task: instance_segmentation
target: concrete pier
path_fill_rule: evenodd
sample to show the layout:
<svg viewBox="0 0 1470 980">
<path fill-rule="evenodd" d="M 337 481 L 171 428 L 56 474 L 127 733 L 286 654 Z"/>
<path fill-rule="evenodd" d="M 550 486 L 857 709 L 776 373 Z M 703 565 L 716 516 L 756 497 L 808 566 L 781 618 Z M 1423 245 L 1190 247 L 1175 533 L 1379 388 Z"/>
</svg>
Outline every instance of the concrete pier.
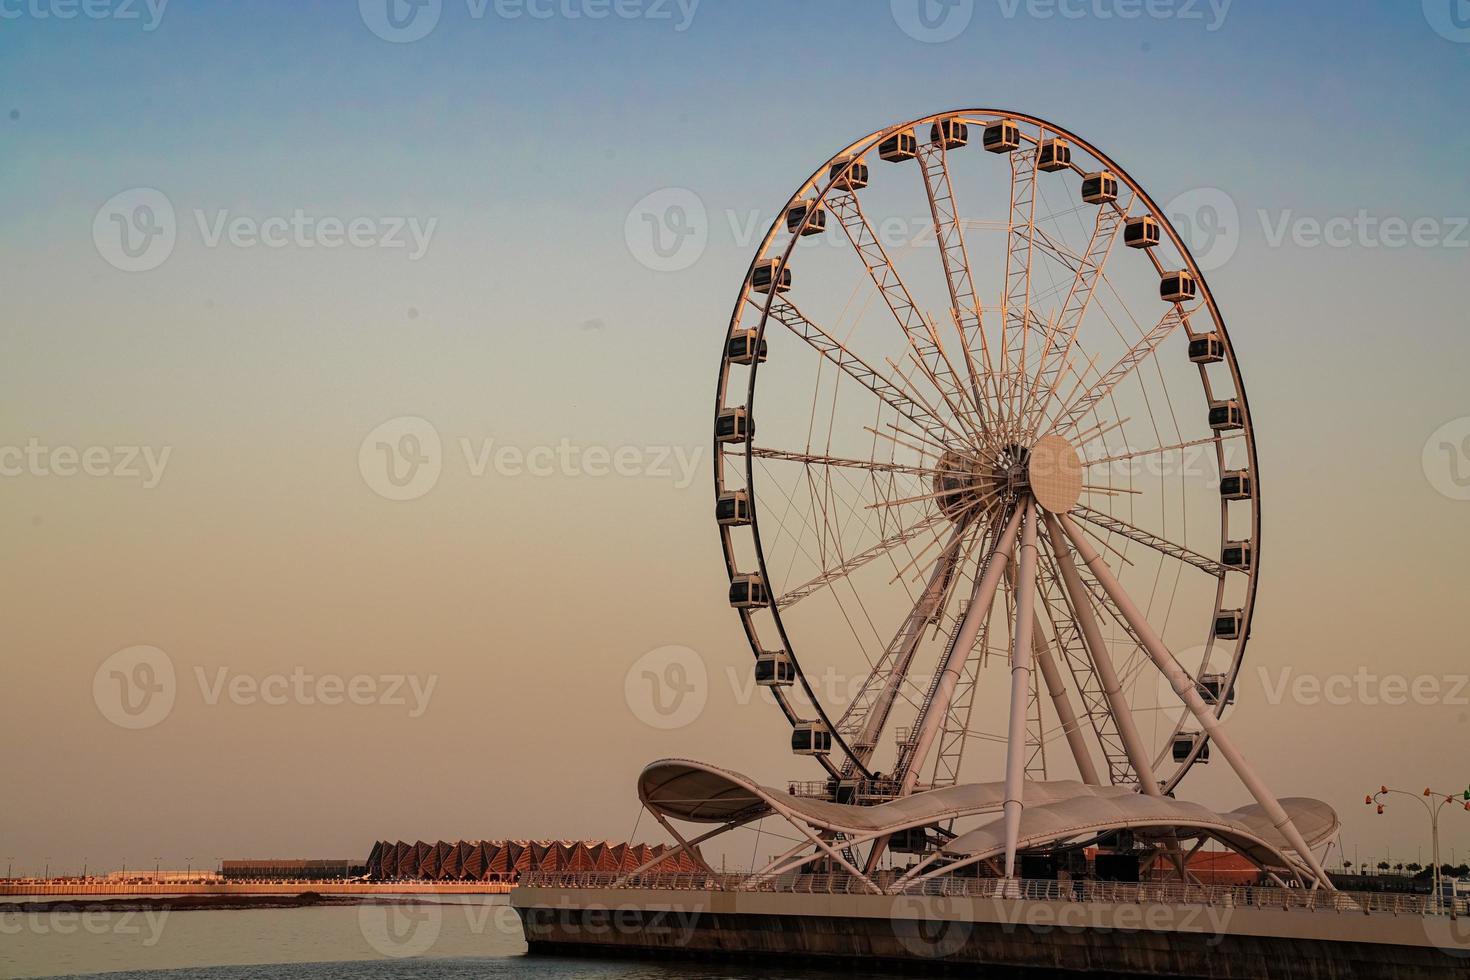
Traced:
<svg viewBox="0 0 1470 980">
<path fill-rule="evenodd" d="M 1302 980 L 1470 978 L 1470 922 L 1448 917 L 1373 911 L 1230 904 L 1034 900 L 920 895 L 824 894 L 612 888 L 519 887 L 510 900 L 521 917 L 532 954 L 804 961 L 831 966 L 859 962 L 868 970 L 971 972 L 982 966 L 986 977 L 1090 974 L 1094 977 L 1184 977 L 1232 980 L 1263 977 Z"/>
</svg>

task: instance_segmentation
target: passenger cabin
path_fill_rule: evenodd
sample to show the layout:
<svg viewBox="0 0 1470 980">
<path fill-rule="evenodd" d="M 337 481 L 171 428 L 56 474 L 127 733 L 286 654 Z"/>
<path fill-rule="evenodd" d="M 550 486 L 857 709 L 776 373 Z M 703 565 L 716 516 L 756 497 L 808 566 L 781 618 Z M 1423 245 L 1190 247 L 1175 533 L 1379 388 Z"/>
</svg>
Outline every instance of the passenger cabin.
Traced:
<svg viewBox="0 0 1470 980">
<path fill-rule="evenodd" d="M 762 576 L 758 573 L 738 573 L 732 578 L 729 590 L 729 599 L 731 606 L 737 609 L 750 609 L 759 608 L 769 605 L 769 595 Z"/>
<path fill-rule="evenodd" d="M 825 230 L 827 213 L 825 208 L 819 201 L 799 201 L 787 211 L 786 222 L 788 231 L 803 236 L 819 235 Z"/>
<path fill-rule="evenodd" d="M 931 127 L 930 134 L 930 142 L 941 146 L 947 150 L 965 146 L 968 141 L 968 125 L 953 117 L 936 121 Z"/>
<path fill-rule="evenodd" d="M 721 410 L 717 416 L 715 430 L 716 439 L 723 443 L 744 443 L 753 432 L 746 409 L 743 405 Z"/>
<path fill-rule="evenodd" d="M 759 293 L 768 294 L 772 292 L 783 293 L 791 289 L 792 279 L 790 267 L 780 268 L 779 280 L 777 276 L 777 269 L 780 264 L 780 259 L 767 259 L 754 267 L 751 277 L 751 286 L 754 291 Z"/>
<path fill-rule="evenodd" d="M 747 366 L 767 360 L 767 343 L 764 338 L 759 337 L 759 333 L 755 328 L 735 330 L 727 344 L 727 357 L 731 363 Z"/>
<path fill-rule="evenodd" d="M 1217 431 L 1236 430 L 1243 428 L 1243 414 L 1239 402 L 1233 399 L 1212 402 L 1208 416 L 1209 424 L 1212 429 Z"/>
<path fill-rule="evenodd" d="M 723 527 L 747 526 L 752 522 L 748 492 L 744 490 L 722 492 L 717 499 L 716 508 L 717 523 Z"/>
<path fill-rule="evenodd" d="M 889 840 L 888 849 L 896 853 L 923 855 L 931 852 L 934 848 L 930 840 L 927 827 L 914 827 L 896 832 Z"/>
<path fill-rule="evenodd" d="M 1160 279 L 1160 298 L 1166 302 L 1178 304 L 1191 301 L 1197 296 L 1197 281 L 1194 275 L 1187 270 L 1181 270 L 1165 273 Z"/>
<path fill-rule="evenodd" d="M 792 731 L 791 744 L 793 752 L 798 755 L 815 756 L 830 754 L 832 745 L 832 734 L 821 721 L 803 721 L 797 723 Z"/>
<path fill-rule="evenodd" d="M 1222 551 L 1222 558 L 1221 563 L 1229 568 L 1242 571 L 1249 571 L 1252 565 L 1253 552 L 1252 543 L 1246 539 L 1237 541 L 1227 541 Z"/>
<path fill-rule="evenodd" d="M 984 150 L 995 153 L 1009 153 L 1019 148 L 1021 141 L 1018 124 L 1012 120 L 1002 120 L 986 126 L 982 139 Z"/>
<path fill-rule="evenodd" d="M 1071 151 L 1069 141 L 1059 138 L 1048 138 L 1040 141 L 1037 147 L 1037 168 L 1044 172 L 1054 172 L 1070 168 L 1071 163 Z"/>
<path fill-rule="evenodd" d="M 1222 697 L 1226 705 L 1235 704 L 1235 692 L 1233 686 L 1226 687 L 1227 677 L 1223 674 L 1207 674 L 1200 678 L 1199 684 L 1202 689 L 1202 695 L 1207 704 L 1220 705 Z"/>
<path fill-rule="evenodd" d="M 1253 490 L 1253 482 L 1249 470 L 1226 471 L 1221 477 L 1220 486 L 1220 495 L 1227 500 L 1245 500 L 1251 498 Z"/>
<path fill-rule="evenodd" d="M 1161 240 L 1161 230 L 1158 221 L 1150 215 L 1141 215 L 1125 219 L 1123 238 L 1125 245 L 1132 248 L 1151 248 L 1159 244 Z"/>
<path fill-rule="evenodd" d="M 754 675 L 756 684 L 765 687 L 791 686 L 796 678 L 796 667 L 790 655 L 784 650 L 778 651 L 762 651 L 757 658 Z"/>
<path fill-rule="evenodd" d="M 1085 203 L 1097 205 L 1114 202 L 1118 196 L 1118 181 L 1115 175 L 1105 170 L 1099 172 L 1085 175 L 1082 182 L 1082 198 Z"/>
<path fill-rule="evenodd" d="M 1214 619 L 1213 635 L 1219 639 L 1233 640 L 1239 638 L 1242 628 L 1243 614 L 1240 609 L 1234 610 L 1222 610 Z"/>
<path fill-rule="evenodd" d="M 853 192 L 867 186 L 869 182 L 869 170 L 867 164 L 860 159 L 855 161 L 847 156 L 832 163 L 829 169 L 829 179 L 833 188 L 844 191 Z"/>
<path fill-rule="evenodd" d="M 917 141 L 913 132 L 908 130 L 894 134 L 881 142 L 879 148 L 879 155 L 882 160 L 889 162 L 901 162 L 914 159 L 917 154 Z"/>
<path fill-rule="evenodd" d="M 1188 353 L 1190 361 L 1197 364 L 1217 363 L 1223 360 L 1225 355 L 1224 343 L 1218 333 L 1211 333 L 1192 339 L 1189 343 Z"/>
<path fill-rule="evenodd" d="M 1196 731 L 1195 733 L 1181 733 L 1175 737 L 1172 746 L 1172 757 L 1175 763 L 1183 763 L 1187 761 L 1197 742 L 1202 741 L 1202 735 Z M 1201 744 L 1194 761 L 1200 764 L 1206 764 L 1209 760 L 1209 744 L 1207 740 Z"/>
</svg>

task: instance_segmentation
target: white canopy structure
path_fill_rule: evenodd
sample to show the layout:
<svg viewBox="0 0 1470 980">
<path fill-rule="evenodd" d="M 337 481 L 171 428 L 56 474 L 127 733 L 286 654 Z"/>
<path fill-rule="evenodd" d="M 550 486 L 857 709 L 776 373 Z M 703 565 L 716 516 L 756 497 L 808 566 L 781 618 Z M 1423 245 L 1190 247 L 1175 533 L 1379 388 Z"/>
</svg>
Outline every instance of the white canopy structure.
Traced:
<svg viewBox="0 0 1470 980">
<path fill-rule="evenodd" d="M 947 874 L 1005 855 L 1008 829 L 1003 815 L 1007 794 L 1004 782 L 960 784 L 916 793 L 872 806 L 844 804 L 796 795 L 762 785 L 742 774 L 698 761 L 670 759 L 648 765 L 637 780 L 640 800 L 692 855 L 694 845 L 768 816 L 780 817 L 801 835 L 801 843 L 752 875 L 754 881 L 796 871 L 817 862 L 831 861 L 863 879 L 874 891 L 899 890 L 910 882 Z M 1090 785 L 1070 780 L 1027 783 L 1016 846 L 1023 850 L 1082 847 L 1107 834 L 1123 830 L 1181 854 L 1180 843 L 1216 841 L 1247 857 L 1265 872 L 1310 881 L 1310 866 L 1257 804 L 1221 814 L 1195 803 L 1144 794 L 1131 787 Z M 950 838 L 884 890 L 850 858 L 851 850 L 909 830 L 972 822 L 977 818 L 989 818 Z M 1330 806 L 1314 799 L 1286 798 L 1279 802 L 1311 848 L 1320 847 L 1335 836 L 1340 822 Z M 718 825 L 716 829 L 691 840 L 680 834 L 669 820 Z"/>
</svg>

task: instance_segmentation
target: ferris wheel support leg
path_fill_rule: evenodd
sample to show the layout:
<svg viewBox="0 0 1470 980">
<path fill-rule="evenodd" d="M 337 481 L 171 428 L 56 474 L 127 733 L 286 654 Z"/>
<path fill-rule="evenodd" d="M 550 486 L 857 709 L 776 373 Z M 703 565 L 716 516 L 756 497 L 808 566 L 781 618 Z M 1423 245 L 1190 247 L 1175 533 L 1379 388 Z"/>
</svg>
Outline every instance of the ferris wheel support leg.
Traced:
<svg viewBox="0 0 1470 980">
<path fill-rule="evenodd" d="M 1006 844 L 1005 861 L 1005 878 L 1014 878 L 1022 812 L 1025 771 L 1025 745 L 1028 707 L 1030 699 L 1035 616 L 1034 605 L 1038 544 L 1036 503 L 1028 498 L 1025 508 L 1025 523 L 1018 555 L 1015 594 L 1016 610 L 1012 654 L 1010 709 L 1005 782 L 1004 823 Z"/>
<path fill-rule="evenodd" d="M 1078 767 L 1079 775 L 1083 782 L 1089 785 L 1101 785 L 1101 780 L 1089 751 L 1078 719 L 1067 691 L 1065 680 L 1052 655 L 1050 645 L 1042 628 L 1039 615 L 1035 615 L 1032 629 L 1035 660 L 1040 670 L 1062 727 L 1071 753 Z"/>
<path fill-rule="evenodd" d="M 1145 794 L 1153 796 L 1161 795 L 1150 760 L 1133 718 L 1131 709 L 1123 692 L 1105 640 L 1093 611 L 1091 600 L 1078 572 L 1057 517 L 1048 513 L 1046 520 L 1050 544 L 1077 622 L 1123 744 L 1124 750 Z"/>
<path fill-rule="evenodd" d="M 1111 570 L 1091 546 L 1082 532 L 1066 515 L 1059 515 L 1058 521 L 1079 554 L 1137 635 L 1151 659 L 1169 681 L 1176 695 L 1186 704 L 1208 738 L 1216 747 L 1301 860 L 1308 865 L 1319 886 L 1329 889 L 1334 888 L 1316 857 L 1279 801 L 1253 769 L 1200 695 L 1194 684 L 1123 589 Z"/>
<path fill-rule="evenodd" d="M 918 722 L 918 735 L 902 776 L 899 795 L 903 797 L 912 793 L 929 752 L 948 713 L 963 666 L 974 647 L 980 629 L 992 604 L 1002 576 L 1011 557 L 1021 520 L 1021 509 L 1016 509 L 992 551 L 983 573 L 977 580 L 962 624 L 940 667 L 940 677 L 932 699 Z"/>
</svg>

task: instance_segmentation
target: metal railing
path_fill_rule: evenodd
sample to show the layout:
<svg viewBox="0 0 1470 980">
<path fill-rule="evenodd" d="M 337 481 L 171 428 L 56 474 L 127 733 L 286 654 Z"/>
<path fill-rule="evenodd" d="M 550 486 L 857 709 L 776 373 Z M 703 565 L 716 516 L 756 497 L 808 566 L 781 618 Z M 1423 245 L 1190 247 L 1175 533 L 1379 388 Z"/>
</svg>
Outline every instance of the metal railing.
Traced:
<svg viewBox="0 0 1470 980">
<path fill-rule="evenodd" d="M 1403 915 L 1470 915 L 1470 902 L 1464 899 L 1436 901 L 1433 895 L 1349 892 L 1263 886 L 1202 885 L 1166 882 L 1069 881 L 957 877 L 942 877 L 896 887 L 897 875 L 885 871 L 872 879 L 885 895 L 1145 905 L 1182 905 Z M 864 880 L 848 874 L 788 874 L 761 878 L 748 873 L 652 873 L 629 876 L 600 873 L 537 873 L 522 874 L 521 887 L 576 889 L 650 889 L 684 891 L 814 894 L 875 894 Z"/>
</svg>

